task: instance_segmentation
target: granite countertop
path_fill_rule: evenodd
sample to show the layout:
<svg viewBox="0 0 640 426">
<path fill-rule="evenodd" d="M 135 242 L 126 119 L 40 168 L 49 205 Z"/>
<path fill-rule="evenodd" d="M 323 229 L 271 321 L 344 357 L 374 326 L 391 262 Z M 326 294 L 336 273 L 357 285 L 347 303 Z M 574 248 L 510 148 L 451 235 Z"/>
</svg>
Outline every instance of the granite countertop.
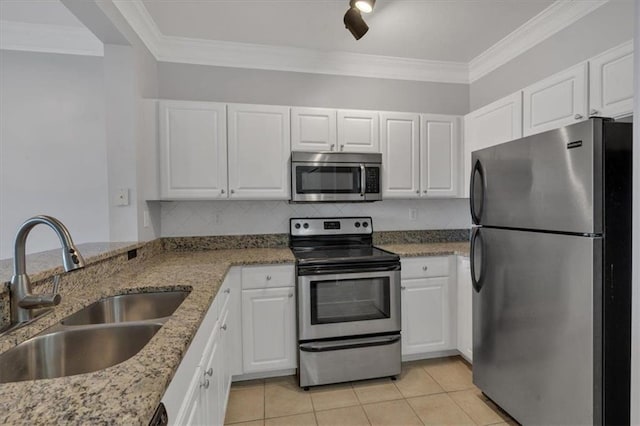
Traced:
<svg viewBox="0 0 640 426">
<path fill-rule="evenodd" d="M 26 262 L 27 272 L 32 282 L 34 282 L 52 275 L 65 273 L 62 265 L 60 248 L 50 250 L 26 255 Z M 77 248 L 84 258 L 88 265 L 99 262 L 105 259 L 127 251 L 144 246 L 145 242 L 96 242 L 92 243 L 77 244 Z M 0 259 L 0 282 L 4 283 L 10 281 L 13 274 L 13 259 Z"/>
<path fill-rule="evenodd" d="M 388 244 L 379 245 L 378 247 L 397 254 L 402 257 L 442 256 L 449 255 L 456 255 L 469 256 L 469 252 L 470 246 L 468 241 L 464 241 L 462 242 L 428 243 L 410 243 Z"/>
<path fill-rule="evenodd" d="M 192 289 L 190 294 L 165 324 L 139 353 L 126 361 L 109 368 L 91 373 L 53 379 L 0 384 L 0 424 L 98 423 L 111 424 L 147 424 L 154 412 L 230 267 L 237 265 L 293 263 L 295 259 L 288 248 L 250 248 L 246 249 L 198 251 L 162 251 L 114 275 L 97 273 L 81 283 L 62 288 L 63 301 L 52 313 L 25 327 L 0 338 L 0 353 L 57 323 L 65 317 L 103 297 L 126 293 Z M 382 244 L 381 248 L 394 252 L 403 257 L 450 255 L 454 254 L 469 255 L 469 242 Z M 121 253 L 134 245 L 114 246 L 113 253 Z"/>
<path fill-rule="evenodd" d="M 223 250 L 192 252 L 163 252 L 106 279 L 100 275 L 67 293 L 62 289 L 63 301 L 53 312 L 32 324 L 0 338 L 0 352 L 4 352 L 20 342 L 55 324 L 65 317 L 102 297 L 125 293 L 175 289 L 192 289 L 190 294 L 165 324 L 139 353 L 126 361 L 109 368 L 91 373 L 59 378 L 0 384 L 0 424 L 60 424 L 71 423 L 94 424 L 147 424 L 152 416 L 220 286 L 229 268 L 235 265 L 291 263 L 295 260 L 289 248 L 264 249 Z"/>
</svg>

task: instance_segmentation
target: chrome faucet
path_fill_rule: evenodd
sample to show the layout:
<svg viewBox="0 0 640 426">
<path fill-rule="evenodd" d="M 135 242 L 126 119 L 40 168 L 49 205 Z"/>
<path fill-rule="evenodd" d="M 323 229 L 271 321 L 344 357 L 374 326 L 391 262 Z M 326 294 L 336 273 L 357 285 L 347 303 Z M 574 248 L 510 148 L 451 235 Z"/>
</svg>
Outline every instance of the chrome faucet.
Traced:
<svg viewBox="0 0 640 426">
<path fill-rule="evenodd" d="M 62 262 L 66 272 L 84 267 L 85 262 L 75 246 L 68 230 L 59 220 L 50 216 L 41 215 L 30 218 L 21 225 L 16 234 L 14 245 L 14 273 L 11 279 L 10 288 L 11 323 L 15 325 L 31 322 L 37 317 L 33 310 L 40 308 L 52 307 L 59 304 L 62 297 L 57 293 L 58 287 L 56 278 L 53 293 L 47 294 L 33 294 L 30 280 L 26 272 L 26 240 L 29 233 L 36 225 L 41 224 L 47 225 L 53 229 L 59 237 L 62 248 Z"/>
</svg>

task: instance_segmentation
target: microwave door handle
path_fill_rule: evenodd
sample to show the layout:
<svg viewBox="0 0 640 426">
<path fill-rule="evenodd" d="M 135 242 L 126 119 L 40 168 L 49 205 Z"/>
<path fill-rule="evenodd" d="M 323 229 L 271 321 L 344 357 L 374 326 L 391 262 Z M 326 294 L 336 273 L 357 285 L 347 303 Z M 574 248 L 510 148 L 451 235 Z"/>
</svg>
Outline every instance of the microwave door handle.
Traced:
<svg viewBox="0 0 640 426">
<path fill-rule="evenodd" d="M 365 196 L 366 178 L 366 169 L 364 164 L 360 164 L 360 169 L 361 177 L 360 175 L 361 181 L 360 180 L 361 187 L 361 191 L 360 195 L 363 197 Z"/>
</svg>

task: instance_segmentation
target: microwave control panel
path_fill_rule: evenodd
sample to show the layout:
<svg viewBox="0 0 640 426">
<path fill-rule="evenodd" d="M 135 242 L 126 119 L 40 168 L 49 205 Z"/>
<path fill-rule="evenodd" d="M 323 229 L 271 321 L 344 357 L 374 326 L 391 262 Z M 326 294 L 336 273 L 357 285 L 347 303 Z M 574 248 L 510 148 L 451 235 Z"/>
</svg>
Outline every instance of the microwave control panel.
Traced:
<svg viewBox="0 0 640 426">
<path fill-rule="evenodd" d="M 366 193 L 380 193 L 380 167 L 367 167 L 365 170 L 366 185 L 365 190 Z"/>
</svg>

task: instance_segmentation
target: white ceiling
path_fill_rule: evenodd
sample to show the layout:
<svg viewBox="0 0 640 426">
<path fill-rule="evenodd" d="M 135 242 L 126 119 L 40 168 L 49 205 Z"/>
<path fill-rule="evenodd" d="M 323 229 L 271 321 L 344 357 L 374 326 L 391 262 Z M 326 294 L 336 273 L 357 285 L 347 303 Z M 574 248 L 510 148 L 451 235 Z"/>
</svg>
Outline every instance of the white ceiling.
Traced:
<svg viewBox="0 0 640 426">
<path fill-rule="evenodd" d="M 441 61 L 468 62 L 509 34 L 554 2 L 550 0 L 378 0 L 374 12 L 364 16 L 371 30 L 357 42 L 344 27 L 342 21 L 349 0 L 144 0 L 144 5 L 163 35 L 170 36 L 306 48 L 324 51 L 338 51 Z"/>
<path fill-rule="evenodd" d="M 7 21 L 60 26 L 67 27 L 85 27 L 59 0 L 0 0 L 0 20 Z"/>
</svg>

